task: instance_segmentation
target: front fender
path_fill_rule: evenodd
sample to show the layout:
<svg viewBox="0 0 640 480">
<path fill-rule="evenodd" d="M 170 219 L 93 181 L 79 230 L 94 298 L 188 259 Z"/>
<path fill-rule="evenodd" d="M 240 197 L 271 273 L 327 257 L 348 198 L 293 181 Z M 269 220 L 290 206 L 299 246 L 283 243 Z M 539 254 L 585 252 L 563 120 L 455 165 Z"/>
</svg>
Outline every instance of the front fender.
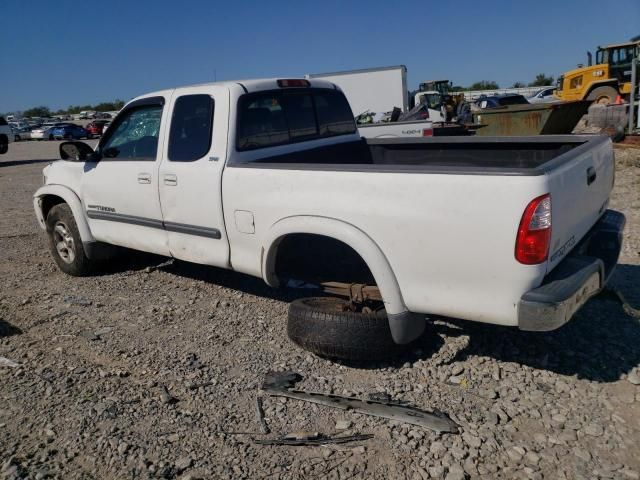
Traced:
<svg viewBox="0 0 640 480">
<path fill-rule="evenodd" d="M 278 246 L 286 235 L 303 233 L 321 235 L 333 238 L 347 244 L 357 252 L 368 266 L 375 279 L 384 301 L 387 313 L 392 315 L 407 312 L 407 308 L 404 303 L 397 280 L 386 257 L 376 243 L 364 232 L 355 226 L 346 222 L 331 218 L 315 216 L 294 216 L 282 219 L 272 225 L 263 241 L 262 274 L 264 280 L 268 285 L 275 287 L 279 286 L 275 271 L 275 265 Z"/>
<path fill-rule="evenodd" d="M 68 204 L 71 209 L 83 243 L 94 242 L 95 240 L 89 228 L 86 216 L 79 197 L 70 188 L 60 185 L 46 185 L 38 189 L 34 195 L 34 207 L 37 219 L 41 228 L 46 230 L 46 220 L 42 206 L 43 199 L 48 196 L 53 196 L 61 198 L 64 202 Z"/>
</svg>

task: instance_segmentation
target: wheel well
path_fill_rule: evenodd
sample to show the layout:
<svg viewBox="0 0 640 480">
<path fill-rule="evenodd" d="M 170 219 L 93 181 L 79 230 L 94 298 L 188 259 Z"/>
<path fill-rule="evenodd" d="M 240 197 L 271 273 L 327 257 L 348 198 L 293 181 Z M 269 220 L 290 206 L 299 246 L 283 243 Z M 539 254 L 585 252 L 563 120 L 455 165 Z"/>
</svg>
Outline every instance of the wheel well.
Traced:
<svg viewBox="0 0 640 480">
<path fill-rule="evenodd" d="M 0 143 L 8 143 L 8 137 L 4 134 L 0 134 Z"/>
<path fill-rule="evenodd" d="M 611 82 L 596 83 L 592 83 L 587 91 L 585 96 L 586 96 L 590 95 L 593 91 L 594 90 L 600 87 L 610 87 L 614 89 L 619 92 L 619 86 L 617 82 L 618 81 L 609 81 Z"/>
<path fill-rule="evenodd" d="M 63 203 L 66 203 L 64 199 L 58 196 L 54 195 L 45 195 L 41 200 L 41 206 L 43 217 L 46 221 L 49 211 L 56 205 Z"/>
<path fill-rule="evenodd" d="M 304 280 L 311 283 L 334 282 L 357 283 L 375 285 L 375 280 L 369 268 L 363 259 L 352 247 L 341 241 L 323 235 L 299 233 L 297 234 L 290 234 L 281 239 L 277 247 L 275 263 L 275 274 L 283 285 L 286 279 Z"/>
</svg>

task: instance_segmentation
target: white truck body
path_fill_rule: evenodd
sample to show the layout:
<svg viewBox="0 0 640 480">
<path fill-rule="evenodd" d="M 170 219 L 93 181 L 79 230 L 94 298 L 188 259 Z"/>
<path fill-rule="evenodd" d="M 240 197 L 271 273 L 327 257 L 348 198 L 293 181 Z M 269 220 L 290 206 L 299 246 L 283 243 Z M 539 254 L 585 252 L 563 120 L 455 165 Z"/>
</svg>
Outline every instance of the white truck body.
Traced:
<svg viewBox="0 0 640 480">
<path fill-rule="evenodd" d="M 342 124 L 343 134 L 263 147 L 256 146 L 271 134 L 248 120 L 266 115 L 265 108 L 251 105 L 272 105 L 292 94 L 275 79 L 207 84 L 157 92 L 137 98 L 125 107 L 97 147 L 96 156 L 80 161 L 58 161 L 44 169 L 45 185 L 35 193 L 34 206 L 41 227 L 47 228 L 47 211 L 53 203 L 66 202 L 71 208 L 87 253 L 100 242 L 234 270 L 259 277 L 274 288 L 282 282 L 276 267 L 279 249 L 289 235 L 304 234 L 333 238 L 351 247 L 366 263 L 383 298 L 389 319 L 406 319 L 415 314 L 435 314 L 532 330 L 555 328 L 568 320 L 576 309 L 603 286 L 610 272 L 595 261 L 596 268 L 561 307 L 524 303 L 527 293 L 539 291 L 566 257 L 604 215 L 614 178 L 613 149 L 607 137 L 453 138 L 362 140 L 354 125 Z M 180 128 L 177 102 L 211 97 L 215 105 L 210 145 L 189 161 L 171 161 L 173 127 Z M 524 213 L 534 199 L 550 194 L 552 226 L 547 256 L 536 264 L 522 264 L 513 256 Z M 156 150 L 148 150 L 148 135 L 135 141 L 132 156 L 119 161 L 110 150 L 120 134 L 152 105 L 158 122 Z M 337 95 L 334 84 L 312 78 L 308 95 Z M 411 339 L 400 330 L 391 330 L 401 344 Z M 147 157 L 134 152 L 146 148 Z"/>
<path fill-rule="evenodd" d="M 336 85 L 344 92 L 355 115 L 359 115 L 367 111 L 380 112 L 392 111 L 394 107 L 400 108 L 404 112 L 408 108 L 407 73 L 406 65 L 395 66 L 316 74 L 308 74 L 305 78 L 326 80 Z"/>
<path fill-rule="evenodd" d="M 358 130 L 362 138 L 390 138 L 413 137 L 429 137 L 433 136 L 433 125 L 432 121 L 418 120 L 417 121 L 397 122 L 383 122 L 370 124 L 358 125 Z"/>
</svg>

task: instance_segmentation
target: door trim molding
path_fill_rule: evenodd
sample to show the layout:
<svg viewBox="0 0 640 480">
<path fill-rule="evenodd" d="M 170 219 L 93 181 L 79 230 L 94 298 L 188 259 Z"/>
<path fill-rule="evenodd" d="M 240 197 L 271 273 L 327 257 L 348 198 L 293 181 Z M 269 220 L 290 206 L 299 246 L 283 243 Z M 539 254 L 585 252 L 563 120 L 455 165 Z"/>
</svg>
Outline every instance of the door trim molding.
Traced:
<svg viewBox="0 0 640 480">
<path fill-rule="evenodd" d="M 219 229 L 194 225 L 171 222 L 165 222 L 160 220 L 112 212 L 90 210 L 86 211 L 88 217 L 95 220 L 103 220 L 129 224 L 153 228 L 163 229 L 169 232 L 180 233 L 215 239 L 221 239 L 221 233 Z"/>
</svg>

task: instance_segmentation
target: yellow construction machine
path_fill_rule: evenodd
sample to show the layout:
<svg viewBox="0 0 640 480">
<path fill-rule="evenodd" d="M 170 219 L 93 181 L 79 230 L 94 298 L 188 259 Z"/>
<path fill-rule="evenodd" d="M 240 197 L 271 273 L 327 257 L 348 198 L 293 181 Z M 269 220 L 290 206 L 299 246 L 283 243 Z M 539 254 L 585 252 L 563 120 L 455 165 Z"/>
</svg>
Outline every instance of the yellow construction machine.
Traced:
<svg viewBox="0 0 640 480">
<path fill-rule="evenodd" d="M 640 56 L 640 36 L 632 38 L 630 42 L 600 47 L 597 47 L 595 64 L 592 64 L 592 54 L 588 52 L 588 66 L 579 65 L 576 69 L 568 71 L 558 79 L 558 87 L 556 91 L 556 96 L 565 101 L 574 100 L 590 100 L 597 103 L 604 104 L 614 103 L 619 96 L 627 101 L 631 90 L 631 73 L 632 58 Z"/>
</svg>

